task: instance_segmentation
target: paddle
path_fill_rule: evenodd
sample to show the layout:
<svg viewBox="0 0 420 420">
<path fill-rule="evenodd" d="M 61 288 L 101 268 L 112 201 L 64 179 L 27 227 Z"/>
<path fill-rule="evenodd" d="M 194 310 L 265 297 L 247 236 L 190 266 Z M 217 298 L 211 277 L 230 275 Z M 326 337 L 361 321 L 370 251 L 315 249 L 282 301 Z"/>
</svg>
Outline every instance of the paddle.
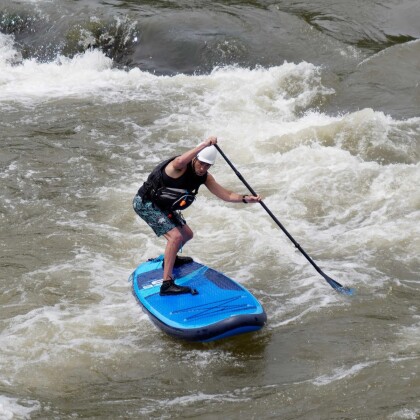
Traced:
<svg viewBox="0 0 420 420">
<path fill-rule="evenodd" d="M 289 232 L 285 228 L 266 205 L 262 200 L 259 202 L 266 211 L 274 221 L 281 229 L 296 247 L 311 264 L 315 268 L 318 273 L 322 275 L 327 282 L 337 291 L 343 294 L 349 295 L 353 295 L 354 290 L 343 286 L 339 283 L 324 273 L 311 258 L 295 240 Z M 252 195 L 257 196 L 257 194 L 238 171 L 235 167 L 230 161 L 221 149 L 216 143 L 215 147 L 235 173 L 238 177 L 248 189 Z"/>
</svg>

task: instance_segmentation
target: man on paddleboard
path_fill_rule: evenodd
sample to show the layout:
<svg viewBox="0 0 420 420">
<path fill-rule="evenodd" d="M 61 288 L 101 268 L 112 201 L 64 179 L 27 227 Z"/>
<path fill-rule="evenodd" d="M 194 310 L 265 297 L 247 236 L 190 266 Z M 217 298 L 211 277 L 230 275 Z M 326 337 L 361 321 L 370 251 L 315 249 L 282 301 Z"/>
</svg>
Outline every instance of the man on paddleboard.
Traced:
<svg viewBox="0 0 420 420">
<path fill-rule="evenodd" d="M 150 174 L 146 182 L 141 186 L 133 200 L 133 206 L 135 211 L 153 230 L 158 237 L 164 236 L 167 241 L 164 256 L 163 282 L 160 291 L 160 295 L 173 295 L 187 293 L 192 293 L 191 288 L 177 285 L 174 281 L 172 272 L 173 268 L 192 261 L 191 257 L 181 257 L 176 254 L 193 236 L 193 232 L 187 224 L 179 211 L 189 206 L 194 200 L 200 186 L 204 184 L 210 192 L 224 201 L 238 203 L 256 203 L 261 200 L 261 196 L 243 195 L 230 191 L 220 185 L 208 171 L 215 162 L 218 150 L 213 146 L 217 143 L 217 137 L 210 137 L 194 148 L 189 150 L 180 156 L 176 156 L 160 163 Z"/>
</svg>

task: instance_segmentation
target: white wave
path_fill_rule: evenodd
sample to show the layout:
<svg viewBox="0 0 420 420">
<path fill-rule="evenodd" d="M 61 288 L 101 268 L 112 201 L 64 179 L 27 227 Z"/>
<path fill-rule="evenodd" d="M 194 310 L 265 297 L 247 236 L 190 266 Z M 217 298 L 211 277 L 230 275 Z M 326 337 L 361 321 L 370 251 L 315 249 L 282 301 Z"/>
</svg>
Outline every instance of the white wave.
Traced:
<svg viewBox="0 0 420 420">
<path fill-rule="evenodd" d="M 139 414 L 144 415 L 150 415 L 155 412 L 159 410 L 164 406 L 172 408 L 179 407 L 183 407 L 195 404 L 204 402 L 207 404 L 225 402 L 245 402 L 250 400 L 250 398 L 243 398 L 235 396 L 231 393 L 227 394 L 207 394 L 199 392 L 199 393 L 183 396 L 177 397 L 173 399 L 160 399 L 157 401 L 146 403 L 145 407 L 144 407 L 139 410 Z"/>
<path fill-rule="evenodd" d="M 75 256 L 73 261 L 34 271 L 26 275 L 21 284 L 30 284 L 29 289 L 23 287 L 21 307 L 25 308 L 25 298 L 31 299 L 30 309 L 9 319 L 7 325 L 0 333 L 0 369 L 2 373 L 1 381 L 7 382 L 31 384 L 34 388 L 54 385 L 58 389 L 72 381 L 71 376 L 56 376 L 57 370 L 70 372 L 74 369 L 89 370 L 90 365 L 101 360 L 122 360 L 130 354 L 142 352 L 142 348 L 154 345 L 148 337 L 155 335 L 155 329 L 132 296 L 130 290 L 131 286 L 126 280 L 131 271 L 120 267 L 107 258 L 82 249 Z M 33 286 L 37 289 L 40 297 L 38 305 L 30 290 Z M 30 379 L 26 373 L 28 368 L 32 369 Z M 138 341 L 139 333 L 142 338 L 141 344 Z M 58 303 L 47 304 L 52 300 Z M 158 346 L 155 351 L 160 351 Z"/>
<path fill-rule="evenodd" d="M 145 406 L 139 410 L 139 413 L 143 415 L 150 415 L 158 411 L 162 410 L 162 407 L 169 407 L 173 409 L 186 407 L 197 403 L 198 402 L 203 403 L 203 402 L 209 405 L 219 403 L 245 403 L 256 398 L 254 394 L 264 393 L 268 390 L 271 391 L 276 389 L 278 385 L 264 385 L 266 386 L 256 387 L 250 386 L 239 389 L 235 389 L 227 393 L 219 393 L 212 394 L 201 392 L 197 392 L 186 395 L 178 396 L 171 399 L 160 400 L 153 400 L 149 399 Z"/>
<path fill-rule="evenodd" d="M 0 419 L 5 420 L 22 419 L 22 420 L 31 418 L 31 413 L 40 409 L 40 402 L 33 400 L 27 400 L 25 399 L 8 397 L 0 394 Z"/>
<path fill-rule="evenodd" d="M 323 375 L 311 381 L 314 385 L 318 386 L 322 386 L 327 385 L 333 382 L 341 380 L 345 378 L 351 377 L 357 374 L 364 369 L 373 365 L 377 362 L 366 362 L 364 363 L 360 363 L 350 367 L 350 368 L 343 367 L 335 369 L 331 375 Z"/>
<path fill-rule="evenodd" d="M 415 322 L 411 325 L 402 327 L 398 333 L 399 339 L 399 346 L 401 350 L 406 352 L 410 351 L 414 354 L 419 354 L 420 348 L 420 316 L 416 314 L 418 313 L 418 308 L 415 306 L 410 308 L 413 314 L 413 318 Z"/>
<path fill-rule="evenodd" d="M 7 35 L 0 33 L 0 69 L 2 70 L 5 68 L 10 66 L 16 62 L 21 58 L 17 51 L 14 48 L 14 39 L 12 35 Z M 0 74 L 0 83 L 5 83 L 9 80 L 4 76 L 6 76 L 2 71 Z"/>
<path fill-rule="evenodd" d="M 210 394 L 199 393 L 185 396 L 177 397 L 172 400 L 166 400 L 165 403 L 169 406 L 175 406 L 182 405 L 180 406 L 188 405 L 194 403 L 198 401 L 210 401 L 214 400 L 219 401 L 226 401 L 231 402 L 236 401 L 240 401 L 244 402 L 249 400 L 249 398 L 239 398 L 231 394 Z"/>
<path fill-rule="evenodd" d="M 268 69 L 259 68 L 251 70 L 232 67 L 215 69 L 210 75 L 200 76 L 177 75 L 172 77 L 154 75 L 135 69 L 127 71 L 112 68 L 113 61 L 97 50 L 87 51 L 72 58 L 60 56 L 48 63 L 41 63 L 34 59 L 23 60 L 17 64 L 12 61 L 18 56 L 10 36 L 0 35 L 0 97 L 2 102 L 13 101 L 29 105 L 41 101 L 70 97 L 99 97 L 108 103 L 149 98 L 188 99 L 194 109 L 191 115 L 221 118 L 228 111 L 234 114 L 240 109 L 241 115 L 248 114 L 256 121 L 261 113 L 274 119 L 281 115 L 283 121 L 290 119 L 297 108 L 305 108 L 317 97 L 332 94 L 332 90 L 321 85 L 320 69 L 309 63 L 292 64 L 288 63 Z M 183 118 L 182 112 L 171 115 L 171 120 Z M 161 119 L 160 124 L 168 122 Z"/>
<path fill-rule="evenodd" d="M 386 417 L 389 419 L 394 420 L 416 420 L 419 418 L 420 412 L 420 408 L 411 408 L 413 409 L 408 408 L 404 408 L 400 410 L 399 410 L 392 414 Z"/>
<path fill-rule="evenodd" d="M 31 106 L 56 99 L 83 98 L 104 103 L 131 103 L 160 108 L 146 128 L 134 117 L 117 115 L 130 134 L 117 143 L 124 158 L 112 160 L 113 174 L 122 172 L 117 186 L 91 188 L 82 182 L 76 196 L 99 209 L 71 212 L 63 208 L 51 217 L 56 230 L 63 230 L 78 253 L 69 255 L 67 264 L 58 264 L 27 274 L 23 280 L 39 286 L 21 296 L 31 308 L 27 313 L 13 318 L 1 334 L 0 350 L 4 358 L 0 365 L 5 377 L 28 386 L 24 373 L 29 366 L 36 374 L 28 381 L 53 381 L 54 369 L 87 368 L 92 361 L 124 358 L 127 351 L 136 354 L 137 336 L 143 338 L 140 347 L 161 351 L 157 333 L 132 297 L 126 279 L 137 263 L 162 253 L 165 241 L 155 239 L 149 227 L 137 219 L 129 204 L 133 194 L 154 163 L 193 144 L 206 134 L 218 134 L 222 148 L 254 188 L 264 196 L 265 202 L 302 246 L 327 273 L 344 285 L 359 288 L 365 283 L 381 287 L 390 278 L 373 259 L 377 253 L 382 261 L 392 247 L 401 249 L 407 263 L 417 258 L 415 247 L 406 247 L 419 237 L 418 191 L 420 168 L 413 160 L 420 119 L 399 121 L 368 108 L 351 114 L 331 116 L 311 109 L 313 104 L 335 92 L 321 81 L 322 69 L 309 63 L 288 63 L 267 69 L 219 68 L 207 75 L 158 76 L 136 69 L 125 71 L 113 68 L 111 61 L 98 51 L 88 51 L 73 58 L 59 57 L 48 63 L 20 59 L 13 46 L 13 38 L 0 35 L 0 104 L 14 103 Z M 246 206 L 218 202 L 203 188 L 193 209 L 184 213 L 197 236 L 183 251 L 245 283 L 264 303 L 269 319 L 267 328 L 276 329 L 285 325 L 302 322 L 329 305 L 348 305 L 313 269 L 260 206 Z M 222 184 L 235 191 L 246 193 L 246 189 L 220 157 L 211 171 Z M 370 364 L 359 364 L 349 368 L 344 367 L 313 380 L 319 386 L 355 375 Z M 115 138 L 104 140 L 107 134 L 96 131 L 87 135 L 93 145 L 115 157 Z M 97 165 L 97 156 L 79 155 L 79 148 L 69 163 L 75 167 Z M 22 169 L 13 160 L 1 176 L 12 181 Z M 217 358 L 204 353 L 193 360 L 199 369 Z M 29 187 L 42 175 L 28 168 L 23 176 Z M 211 396 L 193 394 L 176 400 L 174 404 L 182 405 L 195 398 L 211 399 Z M 39 287 L 52 302 L 37 302 Z M 11 198 L 10 207 L 17 211 L 20 205 Z M 416 342 L 406 340 L 414 348 Z"/>
<path fill-rule="evenodd" d="M 20 65 L 6 66 L 2 69 L 0 83 L 0 97 L 2 102 L 8 101 L 19 102 L 25 105 L 33 105 L 39 101 L 69 97 L 86 97 L 100 91 L 109 89 L 109 83 L 105 77 L 97 77 L 99 73 L 111 68 L 113 62 L 98 51 L 88 51 L 71 59 L 59 56 L 54 62 L 46 63 L 39 63 L 34 59 L 26 60 Z"/>
</svg>

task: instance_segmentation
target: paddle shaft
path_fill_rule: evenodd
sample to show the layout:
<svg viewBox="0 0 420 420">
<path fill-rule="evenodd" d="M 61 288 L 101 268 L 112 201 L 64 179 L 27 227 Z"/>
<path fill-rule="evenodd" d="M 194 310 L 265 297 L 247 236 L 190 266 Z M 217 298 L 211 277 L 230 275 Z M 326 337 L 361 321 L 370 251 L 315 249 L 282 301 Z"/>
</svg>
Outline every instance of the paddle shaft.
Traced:
<svg viewBox="0 0 420 420">
<path fill-rule="evenodd" d="M 273 220 L 281 229 L 295 246 L 311 264 L 316 270 L 319 273 L 328 280 L 331 280 L 317 265 L 312 259 L 286 229 L 277 218 L 265 204 L 262 200 L 259 203 L 270 216 Z M 248 189 L 252 195 L 257 196 L 258 194 L 254 190 L 243 177 L 240 173 L 230 161 L 224 153 L 216 143 L 215 147 L 235 173 L 238 177 Z M 341 286 L 338 282 L 337 285 Z"/>
</svg>

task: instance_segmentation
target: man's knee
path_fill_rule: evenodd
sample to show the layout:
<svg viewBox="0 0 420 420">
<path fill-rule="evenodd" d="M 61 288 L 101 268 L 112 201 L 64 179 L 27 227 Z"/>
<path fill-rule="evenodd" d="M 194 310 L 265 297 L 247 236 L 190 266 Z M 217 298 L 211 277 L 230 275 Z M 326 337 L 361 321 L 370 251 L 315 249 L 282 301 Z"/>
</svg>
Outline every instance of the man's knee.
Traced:
<svg viewBox="0 0 420 420">
<path fill-rule="evenodd" d="M 192 239 L 194 235 L 192 230 L 187 226 L 184 226 L 183 229 L 182 234 L 183 232 L 183 238 L 184 242 L 186 242 Z"/>
<path fill-rule="evenodd" d="M 177 229 L 173 229 L 168 235 L 168 241 L 169 241 L 176 245 L 181 245 L 184 240 L 183 234 Z"/>
</svg>

